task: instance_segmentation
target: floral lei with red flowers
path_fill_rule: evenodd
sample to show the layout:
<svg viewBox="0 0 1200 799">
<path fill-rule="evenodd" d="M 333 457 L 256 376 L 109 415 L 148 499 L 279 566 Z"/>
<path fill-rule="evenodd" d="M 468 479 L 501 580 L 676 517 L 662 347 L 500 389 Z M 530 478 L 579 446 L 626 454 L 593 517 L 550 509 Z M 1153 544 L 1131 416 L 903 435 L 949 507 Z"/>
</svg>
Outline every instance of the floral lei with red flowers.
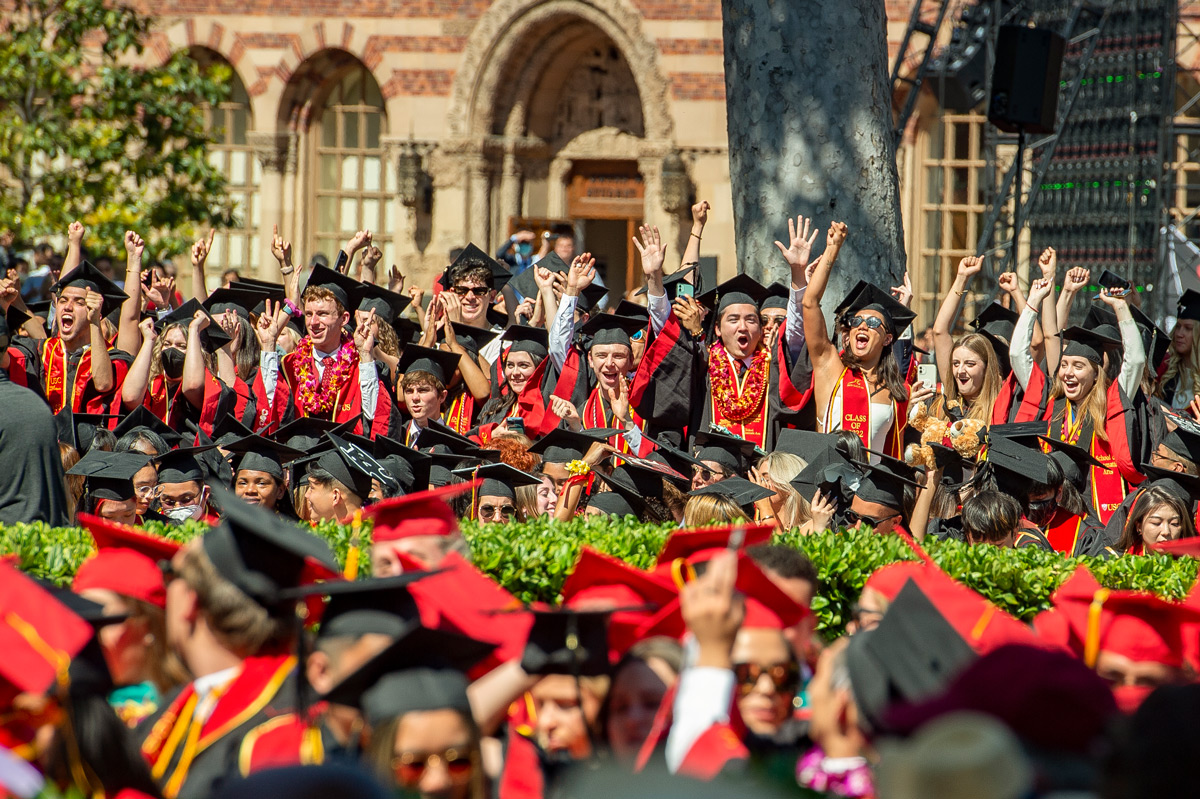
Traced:
<svg viewBox="0 0 1200 799">
<path fill-rule="evenodd" d="M 717 406 L 714 416 L 735 422 L 742 422 L 757 413 L 765 399 L 769 382 L 770 352 L 766 347 L 760 347 L 754 356 L 751 364 L 743 379 L 740 393 L 734 365 L 723 344 L 718 340 L 711 345 L 709 351 L 709 371 L 714 401 Z"/>
<path fill-rule="evenodd" d="M 354 365 L 356 350 L 352 339 L 346 338 L 335 353 L 324 360 L 323 374 L 317 369 L 311 339 L 304 337 L 297 348 L 298 399 L 305 415 L 313 416 L 326 414 L 335 407 L 338 394 Z"/>
</svg>

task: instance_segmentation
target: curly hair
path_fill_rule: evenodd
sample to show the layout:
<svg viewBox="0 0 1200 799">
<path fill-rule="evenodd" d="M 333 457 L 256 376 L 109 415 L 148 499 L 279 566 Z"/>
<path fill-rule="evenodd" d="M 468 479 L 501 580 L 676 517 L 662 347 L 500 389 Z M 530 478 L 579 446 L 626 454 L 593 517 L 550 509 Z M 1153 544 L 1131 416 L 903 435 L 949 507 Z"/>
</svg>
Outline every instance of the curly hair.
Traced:
<svg viewBox="0 0 1200 799">
<path fill-rule="evenodd" d="M 533 472 L 541 465 L 541 457 L 528 451 L 532 443 L 531 439 L 523 435 L 509 433 L 493 437 L 485 449 L 497 451 L 501 462 L 518 469 L 528 472 Z"/>
</svg>

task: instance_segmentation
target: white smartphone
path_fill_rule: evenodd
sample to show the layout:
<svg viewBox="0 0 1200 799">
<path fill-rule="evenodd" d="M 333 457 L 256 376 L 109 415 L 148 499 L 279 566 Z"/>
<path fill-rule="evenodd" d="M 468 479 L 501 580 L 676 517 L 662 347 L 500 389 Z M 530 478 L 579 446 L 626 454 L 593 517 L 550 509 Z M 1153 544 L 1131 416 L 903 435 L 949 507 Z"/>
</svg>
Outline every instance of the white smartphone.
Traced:
<svg viewBox="0 0 1200 799">
<path fill-rule="evenodd" d="M 927 388 L 936 390 L 938 383 L 938 379 L 937 368 L 935 364 L 919 364 L 917 367 L 917 379 Z"/>
</svg>

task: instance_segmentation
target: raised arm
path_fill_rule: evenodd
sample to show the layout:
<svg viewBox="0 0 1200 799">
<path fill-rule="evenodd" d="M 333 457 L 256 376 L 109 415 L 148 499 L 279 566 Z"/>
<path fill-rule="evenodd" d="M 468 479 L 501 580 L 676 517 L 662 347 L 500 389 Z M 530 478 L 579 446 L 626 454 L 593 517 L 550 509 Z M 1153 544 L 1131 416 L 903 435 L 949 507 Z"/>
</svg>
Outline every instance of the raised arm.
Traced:
<svg viewBox="0 0 1200 799">
<path fill-rule="evenodd" d="M 132 354 L 139 351 L 143 336 L 139 328 L 142 303 L 142 293 L 141 270 L 145 243 L 134 231 L 125 231 L 124 242 L 127 258 L 124 289 L 128 297 L 122 304 L 119 320 L 116 347 L 121 351 Z"/>
<path fill-rule="evenodd" d="M 1020 286 L 1015 272 L 1006 272 L 1001 274 L 998 280 L 999 287 L 1009 296 L 1013 310 L 1019 314 L 1026 308 L 1026 298 Z"/>
<path fill-rule="evenodd" d="M 192 406 L 199 409 L 203 407 L 206 370 L 200 338 L 201 333 L 209 324 L 209 316 L 203 311 L 198 309 L 190 323 L 186 347 L 181 387 L 182 394 Z"/>
<path fill-rule="evenodd" d="M 1099 299 L 1111 308 L 1116 314 L 1124 350 L 1118 380 L 1121 389 L 1128 397 L 1132 397 L 1140 385 L 1147 359 L 1143 341 L 1126 299 L 1127 289 L 1103 289 L 1099 295 Z"/>
<path fill-rule="evenodd" d="M 64 275 L 76 268 L 82 262 L 82 243 L 86 230 L 79 221 L 72 221 L 68 227 L 68 247 L 60 273 Z"/>
<path fill-rule="evenodd" d="M 686 268 L 691 265 L 699 263 L 703 231 L 706 225 L 711 207 L 708 201 L 704 200 L 693 205 L 691 209 L 693 224 L 690 231 L 688 240 L 681 258 L 681 268 Z"/>
<path fill-rule="evenodd" d="M 193 295 L 199 302 L 204 303 L 209 295 L 206 285 L 204 271 L 207 258 L 211 252 L 213 242 L 216 230 L 211 228 L 207 239 L 199 239 L 193 245 L 191 252 L 192 276 L 192 289 Z"/>
<path fill-rule="evenodd" d="M 154 320 L 146 319 L 139 324 L 141 340 L 140 346 L 122 384 L 121 395 L 124 410 L 132 411 L 142 404 L 148 387 L 153 359 L 153 353 L 157 336 L 154 327 Z"/>
<path fill-rule="evenodd" d="M 943 381 L 949 381 L 952 370 L 953 331 L 966 292 L 972 278 L 982 270 L 984 259 L 979 256 L 967 256 L 960 260 L 955 278 L 940 307 L 933 326 L 933 337 L 936 363 L 939 375 Z"/>
<path fill-rule="evenodd" d="M 811 276 L 802 303 L 802 316 L 806 343 L 815 375 L 820 375 L 836 368 L 840 360 L 837 349 L 830 340 L 823 312 L 820 304 L 827 286 L 832 267 L 846 238 L 848 229 L 845 223 L 833 222 L 827 232 L 826 247 Z M 837 379 L 835 374 L 828 379 Z"/>
<path fill-rule="evenodd" d="M 549 332 L 549 355 L 556 369 L 561 370 L 566 361 L 574 331 L 574 316 L 580 294 L 595 280 L 595 260 L 589 252 L 574 257 L 568 273 L 567 286 Z"/>
<path fill-rule="evenodd" d="M 278 232 L 277 225 L 273 225 L 273 230 L 271 250 L 273 255 L 279 264 L 285 290 L 285 298 L 299 307 L 300 302 L 299 281 L 299 274 L 292 262 L 292 246 L 290 242 L 283 239 Z"/>
<path fill-rule="evenodd" d="M 1082 267 L 1073 267 L 1067 271 L 1062 290 L 1059 295 L 1056 311 L 1057 317 L 1061 325 L 1067 325 L 1075 297 L 1090 281 L 1090 270 Z"/>
<path fill-rule="evenodd" d="M 1010 348 L 1010 360 L 1013 372 L 1022 388 L 1027 388 L 1034 364 L 1030 348 L 1032 343 L 1034 326 L 1037 322 L 1038 313 L 1037 309 L 1053 288 L 1049 281 L 1038 279 L 1031 286 L 1029 302 L 1022 311 L 1015 326 Z"/>
<path fill-rule="evenodd" d="M 102 326 L 103 295 L 88 288 L 85 299 L 90 333 L 92 380 L 94 387 L 99 393 L 107 393 L 115 388 L 115 378 L 108 349 L 108 343 L 104 337 Z"/>
<path fill-rule="evenodd" d="M 643 225 L 640 229 L 641 239 L 633 237 L 633 243 L 640 255 L 647 292 L 648 307 L 652 329 L 655 334 L 661 332 L 670 314 L 670 305 L 664 285 L 663 270 L 666 248 L 663 242 L 658 228 Z"/>
<path fill-rule="evenodd" d="M 1056 252 L 1051 248 L 1046 248 L 1039 258 L 1038 264 L 1043 278 L 1050 284 L 1050 291 L 1042 302 L 1040 309 L 1041 328 L 1045 344 L 1047 368 L 1049 374 L 1056 374 L 1061 356 L 1061 328 L 1058 319 L 1054 290 L 1057 269 Z"/>
<path fill-rule="evenodd" d="M 789 267 L 791 275 L 791 283 L 786 311 L 784 330 L 785 341 L 791 357 L 795 358 L 805 346 L 805 334 L 801 308 L 803 294 L 816 264 L 810 263 L 812 247 L 820 231 L 812 226 L 812 220 L 799 215 L 794 222 L 788 217 L 789 244 L 786 248 L 780 241 L 774 241 Z"/>
<path fill-rule="evenodd" d="M 535 282 L 538 287 L 538 294 L 533 317 L 530 322 L 533 326 L 545 327 L 548 322 L 556 317 L 558 309 L 558 301 L 555 293 L 556 273 L 535 264 L 529 267 L 534 270 L 534 276 Z"/>
</svg>

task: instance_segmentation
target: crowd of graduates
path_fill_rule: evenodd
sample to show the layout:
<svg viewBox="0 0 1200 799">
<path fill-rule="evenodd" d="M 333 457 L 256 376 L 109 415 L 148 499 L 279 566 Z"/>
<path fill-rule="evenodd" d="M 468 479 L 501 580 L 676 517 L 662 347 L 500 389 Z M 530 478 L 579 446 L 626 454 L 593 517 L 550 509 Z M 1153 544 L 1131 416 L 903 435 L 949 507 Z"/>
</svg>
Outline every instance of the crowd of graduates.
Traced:
<svg viewBox="0 0 1200 799">
<path fill-rule="evenodd" d="M 1011 272 L 989 293 L 980 258 L 965 257 L 932 325 L 916 328 L 907 276 L 890 291 L 860 280 L 835 304 L 824 296 L 854 233 L 835 220 L 823 235 L 810 219 L 792 219 L 778 248 L 790 280 L 765 287 L 746 274 L 706 287 L 698 263 L 709 204 L 698 202 L 680 266 L 667 274 L 668 250 L 657 228 L 642 227 L 636 240 L 645 286 L 615 298 L 568 235 L 532 254 L 532 234 L 516 236 L 494 257 L 468 244 L 430 286 L 410 286 L 362 230 L 328 263 L 293 264 L 291 243 L 273 235 L 278 283 L 225 273 L 211 292 L 205 277 L 212 236 L 192 246 L 191 297 L 185 301 L 164 268 L 143 265 L 144 241 L 127 231 L 124 276 L 85 258 L 82 225 L 72 224 L 64 257 L 49 255 L 36 293 L 13 267 L 0 281 L 0 524 L 80 525 L 96 543 L 68 589 L 31 580 L 13 560 L 0 565 L 0 785 L 15 797 L 50 792 L 157 797 L 384 795 L 518 799 L 610 793 L 801 792 L 854 797 L 1148 796 L 1190 785 L 1200 703 L 1200 591 L 1181 602 L 1104 587 L 1081 565 L 1027 625 L 941 572 L 922 547 L 930 537 L 1099 557 L 1200 555 L 1200 294 L 1183 294 L 1169 335 L 1142 311 L 1123 277 L 1058 266 L 1053 249 L 1037 255 L 1026 291 Z M 647 571 L 584 547 L 555 607 L 525 607 L 475 566 L 458 522 L 502 523 L 588 514 L 679 524 Z M 836 641 L 817 633 L 811 606 L 826 601 L 813 563 L 771 537 L 853 527 L 902 538 L 915 559 L 875 571 Z M 313 528 L 332 520 L 355 530 L 343 565 Z M 145 526 L 207 522 L 208 531 L 183 546 Z M 1000 296 L 959 324 L 967 291 Z M 1094 282 L 1102 288 L 1085 311 L 1074 302 Z"/>
</svg>

